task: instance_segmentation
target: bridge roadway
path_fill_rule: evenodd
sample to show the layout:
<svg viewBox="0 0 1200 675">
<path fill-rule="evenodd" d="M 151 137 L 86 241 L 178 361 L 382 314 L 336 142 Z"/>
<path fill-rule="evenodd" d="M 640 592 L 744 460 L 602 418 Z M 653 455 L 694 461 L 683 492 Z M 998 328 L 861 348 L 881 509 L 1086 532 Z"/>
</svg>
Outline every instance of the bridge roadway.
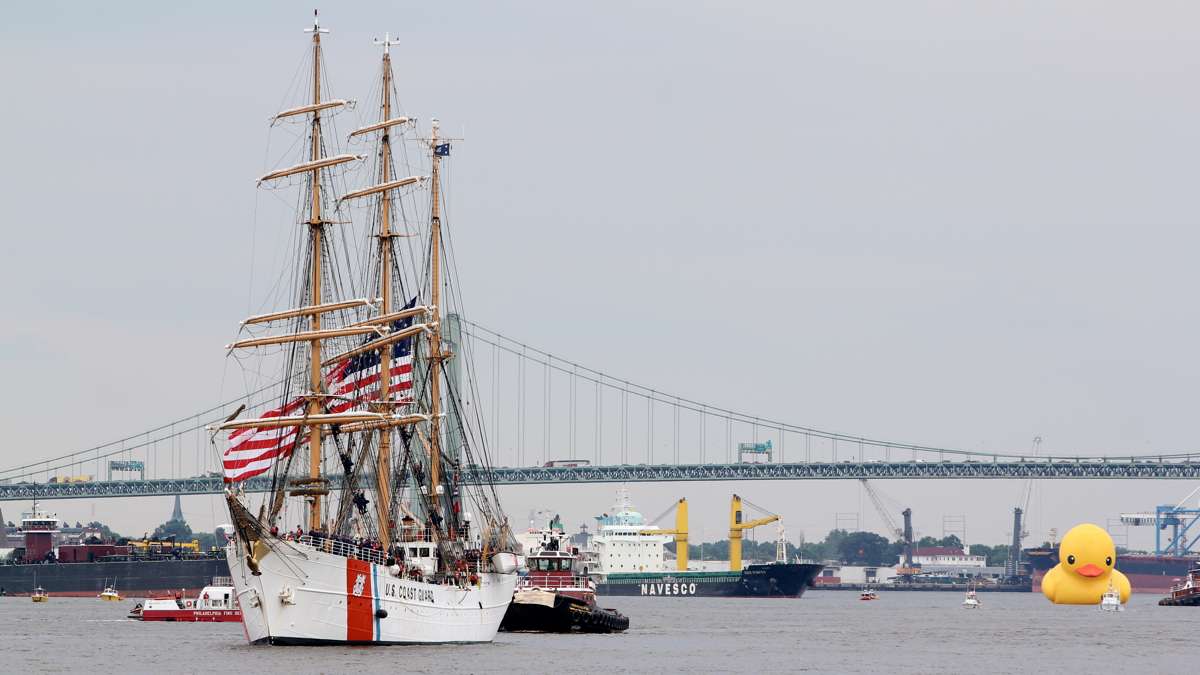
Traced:
<svg viewBox="0 0 1200 675">
<path fill-rule="evenodd" d="M 1115 458 L 1046 461 L 870 462 L 738 464 L 632 465 L 565 467 L 499 468 L 492 471 L 492 478 L 497 485 L 531 485 L 565 483 L 712 481 L 744 480 L 949 479 L 1200 479 L 1200 456 L 1194 455 L 1183 459 Z M 225 488 L 221 477 L 191 477 L 193 478 L 110 481 L 54 484 L 26 482 L 0 485 L 0 501 L 43 499 L 101 498 L 189 494 L 220 494 Z M 271 485 L 269 479 L 259 477 L 245 481 L 242 485 L 248 491 L 267 491 Z M 468 473 L 466 481 L 478 478 L 474 473 Z"/>
</svg>

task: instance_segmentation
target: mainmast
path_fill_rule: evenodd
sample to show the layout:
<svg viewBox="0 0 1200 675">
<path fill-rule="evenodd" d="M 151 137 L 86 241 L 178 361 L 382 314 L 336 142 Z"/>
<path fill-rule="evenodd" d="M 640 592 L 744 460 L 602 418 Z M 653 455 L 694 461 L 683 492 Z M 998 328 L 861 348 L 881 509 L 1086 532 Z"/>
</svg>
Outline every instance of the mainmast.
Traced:
<svg viewBox="0 0 1200 675">
<path fill-rule="evenodd" d="M 431 209 L 431 311 L 430 323 L 436 328 L 429 334 L 430 348 L 431 420 L 430 457 L 430 503 L 434 505 L 435 510 L 440 509 L 440 462 L 441 446 L 440 433 L 441 403 L 440 398 L 442 361 L 445 357 L 441 351 L 441 300 L 440 257 L 441 246 L 440 201 L 440 161 L 442 154 L 438 142 L 439 121 L 435 117 L 432 121 L 432 128 L 430 144 L 432 152 L 431 187 L 432 204 Z"/>
<path fill-rule="evenodd" d="M 317 306 L 321 304 L 323 218 L 321 213 L 320 182 L 320 168 L 313 168 L 310 175 L 311 208 L 309 221 L 311 249 L 310 305 Z M 309 474 L 310 492 L 309 530 L 322 530 L 322 493 L 316 487 L 321 481 L 321 450 L 322 430 L 319 424 L 309 426 L 309 447 L 310 455 Z M 307 415 L 318 415 L 322 412 L 320 395 L 322 384 L 321 355 L 321 338 L 317 337 L 310 341 L 310 376 Z M 313 60 L 313 106 L 321 105 L 320 87 L 321 63 L 320 35 L 329 31 L 320 28 L 317 14 L 314 10 L 314 23 L 312 28 Z M 321 160 L 321 119 L 319 110 L 313 110 L 310 138 L 312 163 Z M 313 313 L 310 320 L 311 331 L 319 331 L 321 327 L 321 314 Z"/>
<path fill-rule="evenodd" d="M 377 495 L 378 538 L 385 551 L 390 549 L 391 524 L 390 519 L 391 507 L 390 482 L 392 469 L 391 462 L 391 427 L 379 430 L 379 444 L 376 469 Z M 380 228 L 379 232 L 381 313 L 386 316 L 392 312 L 392 248 L 390 222 L 390 194 L 386 191 L 380 194 Z M 383 46 L 382 100 L 381 123 L 385 123 L 391 119 L 392 68 L 390 58 L 390 46 L 398 43 L 391 40 L 390 35 L 386 33 L 383 41 L 375 40 L 375 44 Z M 380 350 L 380 412 L 391 415 L 391 372 L 392 348 L 389 344 Z M 390 169 L 391 159 L 389 127 L 384 126 L 380 141 L 381 184 L 386 184 L 391 180 Z"/>
</svg>

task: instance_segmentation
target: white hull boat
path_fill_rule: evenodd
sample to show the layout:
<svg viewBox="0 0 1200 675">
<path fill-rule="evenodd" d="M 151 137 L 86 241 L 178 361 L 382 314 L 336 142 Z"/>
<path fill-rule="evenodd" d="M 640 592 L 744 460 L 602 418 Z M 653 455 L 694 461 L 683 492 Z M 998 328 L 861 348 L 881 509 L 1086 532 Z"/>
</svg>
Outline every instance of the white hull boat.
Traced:
<svg viewBox="0 0 1200 675">
<path fill-rule="evenodd" d="M 305 543 L 287 541 L 258 561 L 261 575 L 254 575 L 246 565 L 244 552 L 229 551 L 230 566 L 248 640 L 253 644 L 417 644 L 490 642 L 494 639 L 517 584 L 517 575 L 488 572 L 477 575 L 477 584 L 447 585 L 394 576 L 396 568 L 325 552 Z"/>
</svg>

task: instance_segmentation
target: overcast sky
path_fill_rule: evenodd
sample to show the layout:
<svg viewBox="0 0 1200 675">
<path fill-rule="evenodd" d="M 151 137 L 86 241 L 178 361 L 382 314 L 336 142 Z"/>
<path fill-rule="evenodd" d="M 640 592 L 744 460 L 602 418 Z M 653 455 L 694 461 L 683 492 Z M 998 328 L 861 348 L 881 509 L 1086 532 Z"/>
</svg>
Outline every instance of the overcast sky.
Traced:
<svg viewBox="0 0 1200 675">
<path fill-rule="evenodd" d="M 332 96 L 365 98 L 378 68 L 373 36 L 396 34 L 397 83 L 405 110 L 469 137 L 455 150 L 453 212 L 459 270 L 472 317 L 515 338 L 666 391 L 799 424 L 903 441 L 975 450 L 1023 450 L 1040 434 L 1045 452 L 1125 453 L 1192 450 L 1197 361 L 1195 159 L 1200 153 L 1200 10 L 1192 3 L 913 2 L 841 3 L 338 3 L 323 11 Z M 264 291 L 254 273 L 289 236 L 253 180 L 273 165 L 265 120 L 277 110 L 303 57 L 310 14 L 294 3 L 37 3 L 8 6 L 0 26 L 0 69 L 7 94 L 0 109 L 5 243 L 0 248 L 0 276 L 9 304 L 0 355 L 11 384 L 0 395 L 6 436 L 0 466 L 90 447 L 234 397 L 222 348 Z M 856 482 L 636 485 L 634 500 L 652 516 L 686 493 L 701 539 L 722 538 L 731 489 L 783 514 L 793 536 L 823 537 L 839 512 L 861 511 L 870 528 L 879 522 Z M 990 544 L 1005 539 L 1021 483 L 896 481 L 878 487 L 916 512 L 918 530 L 940 536 L 944 514 L 967 514 L 969 539 Z M 1046 530 L 1179 500 L 1193 482 L 1048 482 L 1030 531 L 1039 542 Z M 501 497 L 518 521 L 534 506 L 558 510 L 574 525 L 610 506 L 614 486 L 504 488 Z M 54 503 L 69 520 L 98 516 L 133 534 L 151 528 L 169 515 L 169 498 Z M 203 528 L 225 519 L 218 498 L 186 498 L 186 515 Z M 7 519 L 28 504 L 2 503 Z M 1153 535 L 1142 530 L 1129 543 L 1147 545 Z"/>
</svg>

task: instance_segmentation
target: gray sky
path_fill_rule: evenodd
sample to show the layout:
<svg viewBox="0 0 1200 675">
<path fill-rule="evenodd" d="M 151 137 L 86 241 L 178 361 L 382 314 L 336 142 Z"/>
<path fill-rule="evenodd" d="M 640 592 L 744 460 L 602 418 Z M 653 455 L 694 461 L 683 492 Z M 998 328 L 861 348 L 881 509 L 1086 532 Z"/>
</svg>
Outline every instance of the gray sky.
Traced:
<svg viewBox="0 0 1200 675">
<path fill-rule="evenodd" d="M 398 85 L 405 110 L 469 137 L 455 149 L 453 213 L 459 267 L 472 316 L 486 325 L 594 367 L 693 398 L 820 428 L 961 449 L 1022 450 L 1039 434 L 1048 453 L 1191 450 L 1197 316 L 1189 301 L 1195 279 L 1194 157 L 1199 154 L 1198 9 L 1187 3 L 546 3 L 340 3 L 323 11 L 333 96 L 365 98 L 376 72 L 375 35 L 398 33 Z M 0 66 L 8 95 L 0 111 L 6 244 L 0 248 L 0 276 L 10 298 L 0 357 L 15 386 L 0 394 L 7 437 L 0 464 L 7 467 L 120 437 L 237 395 L 222 349 L 248 308 L 261 304 L 271 248 L 288 241 L 277 199 L 255 193 L 254 179 L 278 160 L 280 146 L 267 147 L 266 119 L 278 109 L 304 51 L 308 12 L 292 3 L 72 4 L 45 2 L 10 6 L 0 27 Z M 784 514 L 791 531 L 819 537 L 834 524 L 834 513 L 863 510 L 869 527 L 878 520 L 854 483 L 634 486 L 635 500 L 651 515 L 686 493 L 702 538 L 720 538 L 731 489 Z M 970 540 L 1003 540 L 1020 483 L 978 482 L 886 482 L 880 489 L 916 510 L 919 530 L 940 536 L 943 514 L 967 514 Z M 1191 483 L 1047 482 L 1032 533 L 1174 501 L 1194 487 Z M 560 510 L 572 524 L 609 507 L 613 486 L 504 489 L 505 505 L 518 520 L 534 505 Z M 167 517 L 169 499 L 55 503 L 71 521 L 95 514 L 132 533 Z M 184 508 L 199 526 L 223 520 L 217 499 L 188 498 Z"/>
</svg>

